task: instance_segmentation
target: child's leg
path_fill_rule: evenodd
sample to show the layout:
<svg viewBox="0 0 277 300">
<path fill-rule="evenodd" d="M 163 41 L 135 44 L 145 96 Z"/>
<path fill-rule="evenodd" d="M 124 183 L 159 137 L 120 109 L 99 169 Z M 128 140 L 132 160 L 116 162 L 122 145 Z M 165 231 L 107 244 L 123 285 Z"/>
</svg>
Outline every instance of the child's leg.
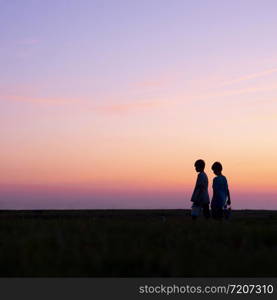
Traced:
<svg viewBox="0 0 277 300">
<path fill-rule="evenodd" d="M 211 208 L 211 215 L 213 219 L 216 219 L 216 208 L 212 203 Z"/>
<path fill-rule="evenodd" d="M 228 211 L 226 206 L 224 206 L 223 211 L 223 215 L 224 219 L 228 219 Z"/>
<path fill-rule="evenodd" d="M 220 207 L 215 207 L 214 210 L 213 214 L 213 218 L 217 220 L 222 220 L 223 216 L 223 209 Z"/>
<path fill-rule="evenodd" d="M 203 213 L 204 217 L 208 219 L 209 217 L 210 219 L 210 214 L 209 203 L 205 204 L 203 204 Z"/>
<path fill-rule="evenodd" d="M 218 209 L 218 219 L 221 220 L 223 219 L 223 209 L 224 208 L 220 207 Z"/>
<path fill-rule="evenodd" d="M 201 207 L 197 205 L 193 204 L 191 210 L 191 215 L 193 220 L 196 220 L 199 215 L 199 213 L 201 209 Z"/>
<path fill-rule="evenodd" d="M 212 215 L 213 219 L 217 219 L 216 220 L 220 219 L 220 215 L 221 215 L 220 211 L 220 207 L 216 206 L 217 205 L 213 205 L 211 208 Z"/>
</svg>

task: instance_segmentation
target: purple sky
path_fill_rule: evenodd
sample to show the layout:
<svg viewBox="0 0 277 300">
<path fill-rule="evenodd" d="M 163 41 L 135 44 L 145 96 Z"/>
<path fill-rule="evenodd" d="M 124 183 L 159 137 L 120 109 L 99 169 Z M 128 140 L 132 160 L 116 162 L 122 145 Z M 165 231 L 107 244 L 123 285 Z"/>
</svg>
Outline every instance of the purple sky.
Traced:
<svg viewBox="0 0 277 300">
<path fill-rule="evenodd" d="M 89 0 L 69 1 L 57 0 L 0 0 L 0 166 L 0 208 L 156 208 L 175 208 L 190 207 L 189 199 L 196 175 L 192 164 L 199 158 L 206 159 L 210 184 L 213 176 L 209 166 L 216 160 L 221 160 L 230 185 L 235 208 L 277 208 L 276 160 L 277 146 L 276 132 L 277 124 L 277 1 L 246 1 L 125 0 Z"/>
</svg>

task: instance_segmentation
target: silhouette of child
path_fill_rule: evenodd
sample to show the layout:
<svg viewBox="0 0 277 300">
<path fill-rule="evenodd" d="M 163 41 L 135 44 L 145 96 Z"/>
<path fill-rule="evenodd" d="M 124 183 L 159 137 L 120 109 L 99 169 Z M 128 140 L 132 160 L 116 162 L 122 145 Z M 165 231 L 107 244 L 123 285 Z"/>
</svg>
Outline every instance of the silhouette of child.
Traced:
<svg viewBox="0 0 277 300">
<path fill-rule="evenodd" d="M 202 159 L 198 159 L 194 164 L 196 172 L 198 172 L 199 173 L 197 177 L 196 184 L 191 198 L 191 202 L 193 202 L 192 206 L 192 210 L 191 214 L 193 219 L 196 219 L 202 208 L 204 217 L 209 218 L 210 216 L 209 205 L 210 201 L 208 191 L 208 178 L 205 172 L 204 171 L 205 167 L 205 163 Z"/>
<path fill-rule="evenodd" d="M 216 176 L 213 180 L 213 195 L 212 199 L 211 204 L 212 217 L 216 219 L 222 219 L 224 207 L 226 207 L 226 205 L 231 205 L 231 201 L 230 196 L 228 185 L 226 177 L 222 175 L 222 166 L 220 162 L 215 162 L 212 166 L 213 171 Z"/>
</svg>

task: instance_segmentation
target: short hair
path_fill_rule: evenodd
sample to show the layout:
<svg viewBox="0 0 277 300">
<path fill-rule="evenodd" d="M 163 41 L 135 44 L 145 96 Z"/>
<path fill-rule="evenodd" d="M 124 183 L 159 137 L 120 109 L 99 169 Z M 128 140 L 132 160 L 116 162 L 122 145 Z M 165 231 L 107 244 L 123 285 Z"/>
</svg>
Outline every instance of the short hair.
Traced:
<svg viewBox="0 0 277 300">
<path fill-rule="evenodd" d="M 198 168 L 204 169 L 205 168 L 205 164 L 204 160 L 200 159 L 196 161 L 194 165 L 200 167 Z"/>
<path fill-rule="evenodd" d="M 219 162 L 215 162 L 214 164 L 213 162 L 212 169 L 213 170 L 217 170 L 222 171 L 223 168 L 221 163 Z"/>
</svg>

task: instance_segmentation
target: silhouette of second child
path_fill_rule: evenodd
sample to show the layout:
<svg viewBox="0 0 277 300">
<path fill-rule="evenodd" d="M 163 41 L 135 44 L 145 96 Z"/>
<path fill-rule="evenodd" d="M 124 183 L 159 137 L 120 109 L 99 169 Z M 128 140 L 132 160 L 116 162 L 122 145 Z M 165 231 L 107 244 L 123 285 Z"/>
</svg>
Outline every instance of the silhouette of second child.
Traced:
<svg viewBox="0 0 277 300">
<path fill-rule="evenodd" d="M 210 216 L 209 205 L 210 201 L 208 191 L 208 178 L 205 172 L 204 171 L 205 167 L 205 163 L 202 159 L 198 159 L 194 164 L 196 172 L 200 173 L 198 174 L 196 184 L 191 198 L 191 202 L 193 202 L 191 214 L 193 219 L 196 219 L 199 214 L 202 209 L 204 217 L 209 218 Z"/>
<path fill-rule="evenodd" d="M 212 166 L 213 171 L 216 176 L 213 180 L 213 195 L 212 199 L 211 204 L 212 217 L 216 219 L 222 219 L 224 214 L 224 209 L 227 205 L 231 206 L 231 202 L 230 195 L 228 185 L 226 177 L 222 175 L 222 168 L 223 170 L 221 163 L 217 162 L 215 162 Z"/>
</svg>

